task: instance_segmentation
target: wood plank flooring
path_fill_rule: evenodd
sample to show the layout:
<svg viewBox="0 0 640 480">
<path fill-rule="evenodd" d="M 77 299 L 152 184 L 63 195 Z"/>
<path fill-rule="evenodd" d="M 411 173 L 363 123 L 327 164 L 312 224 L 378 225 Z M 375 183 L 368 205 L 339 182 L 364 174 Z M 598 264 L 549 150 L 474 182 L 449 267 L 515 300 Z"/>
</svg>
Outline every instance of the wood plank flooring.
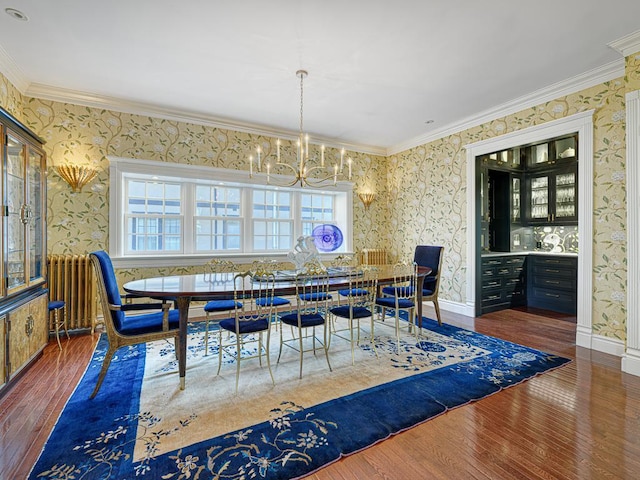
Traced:
<svg viewBox="0 0 640 480">
<path fill-rule="evenodd" d="M 575 347 L 575 318 L 556 315 L 548 317 L 549 312 L 520 309 L 492 313 L 475 319 L 443 312 L 445 322 L 571 358 L 574 362 L 479 401 L 451 411 L 324 468 L 309 477 L 313 480 L 380 479 L 631 479 L 640 478 L 640 378 L 620 372 L 620 358 Z M 27 476 L 59 414 L 86 367 L 97 337 L 83 335 L 64 340 L 62 353 L 53 340 L 47 347 L 43 356 L 0 401 L 0 480 L 22 479 Z M 432 311 L 426 308 L 425 315 L 432 315 Z"/>
</svg>

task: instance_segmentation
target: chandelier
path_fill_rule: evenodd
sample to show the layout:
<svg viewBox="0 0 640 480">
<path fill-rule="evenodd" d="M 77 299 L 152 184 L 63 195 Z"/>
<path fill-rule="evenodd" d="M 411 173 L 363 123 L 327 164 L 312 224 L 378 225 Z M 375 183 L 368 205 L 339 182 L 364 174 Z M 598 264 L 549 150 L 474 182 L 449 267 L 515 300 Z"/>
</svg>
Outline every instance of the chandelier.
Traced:
<svg viewBox="0 0 640 480">
<path fill-rule="evenodd" d="M 271 171 L 271 163 L 266 155 L 263 160 L 261 146 L 256 147 L 256 157 L 249 155 L 250 178 L 254 176 L 254 167 L 257 172 L 262 172 L 263 165 L 266 171 L 266 178 L 267 184 L 288 187 L 298 184 L 302 187 L 325 187 L 332 184 L 336 186 L 338 174 L 343 172 L 345 163 L 348 169 L 348 179 L 351 180 L 352 166 L 352 157 L 347 157 L 345 162 L 345 148 L 340 149 L 340 161 L 336 161 L 333 166 L 325 165 L 325 145 L 321 145 L 319 149 L 319 163 L 318 159 L 318 151 L 310 157 L 309 140 L 309 135 L 304 133 L 303 122 L 303 97 L 304 93 L 303 84 L 304 79 L 309 73 L 304 70 L 298 70 L 295 75 L 300 78 L 300 113 L 299 134 L 297 139 L 296 160 L 295 165 L 281 160 L 281 142 L 279 137 L 276 142 L 276 150 L 275 167 L 282 167 L 293 174 L 292 181 L 285 177 L 279 177 L 273 178 Z"/>
</svg>

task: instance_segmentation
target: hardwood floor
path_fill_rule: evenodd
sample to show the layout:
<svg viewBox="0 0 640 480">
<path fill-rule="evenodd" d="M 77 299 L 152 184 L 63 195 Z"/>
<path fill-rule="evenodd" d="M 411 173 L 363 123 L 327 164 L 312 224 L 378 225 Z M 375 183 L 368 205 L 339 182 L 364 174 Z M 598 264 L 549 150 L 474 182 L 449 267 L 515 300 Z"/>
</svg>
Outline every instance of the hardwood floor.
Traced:
<svg viewBox="0 0 640 480">
<path fill-rule="evenodd" d="M 571 358 L 574 362 L 474 403 L 453 410 L 320 470 L 308 478 L 315 480 L 376 479 L 462 479 L 477 478 L 500 479 L 640 479 L 640 378 L 620 372 L 620 358 L 575 347 L 575 319 L 559 316 L 552 318 L 539 315 L 544 312 L 522 309 L 497 312 L 475 319 L 443 312 L 445 322 Z M 63 352 L 59 351 L 56 342 L 50 342 L 42 357 L 0 401 L 0 480 L 22 479 L 27 476 L 59 414 L 85 369 L 97 337 L 85 335 L 63 341 Z M 424 315 L 433 315 L 428 308 Z"/>
</svg>

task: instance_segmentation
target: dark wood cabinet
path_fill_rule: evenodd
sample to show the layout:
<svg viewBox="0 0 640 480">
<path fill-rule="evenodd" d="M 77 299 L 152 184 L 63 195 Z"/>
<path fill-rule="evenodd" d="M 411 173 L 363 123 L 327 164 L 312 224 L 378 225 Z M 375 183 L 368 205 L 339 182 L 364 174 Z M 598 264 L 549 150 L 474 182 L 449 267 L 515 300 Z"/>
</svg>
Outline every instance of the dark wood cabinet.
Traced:
<svg viewBox="0 0 640 480">
<path fill-rule="evenodd" d="M 578 219 L 577 202 L 578 195 L 577 164 L 527 174 L 527 194 L 526 223 L 532 225 L 551 225 L 555 224 L 568 225 L 576 224 Z"/>
<path fill-rule="evenodd" d="M 530 255 L 528 261 L 528 271 L 527 306 L 541 308 L 574 315 L 577 311 L 577 258 L 554 255 Z"/>
<path fill-rule="evenodd" d="M 42 140 L 0 107 L 0 192 L 2 200 L 2 228 L 3 234 L 0 238 L 0 341 L 0 395 L 42 351 L 48 340 L 48 318 L 46 280 L 46 160 L 42 145 Z"/>
<path fill-rule="evenodd" d="M 526 257 L 522 255 L 495 255 L 490 256 L 483 256 L 481 262 L 481 313 L 486 313 L 512 307 L 526 305 Z"/>
</svg>

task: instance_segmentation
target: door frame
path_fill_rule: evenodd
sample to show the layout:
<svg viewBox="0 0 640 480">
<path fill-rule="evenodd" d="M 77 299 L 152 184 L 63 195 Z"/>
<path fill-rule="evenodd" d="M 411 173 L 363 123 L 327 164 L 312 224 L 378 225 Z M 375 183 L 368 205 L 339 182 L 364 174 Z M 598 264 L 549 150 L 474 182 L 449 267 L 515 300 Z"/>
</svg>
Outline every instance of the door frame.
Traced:
<svg viewBox="0 0 640 480">
<path fill-rule="evenodd" d="M 578 180 L 580 188 L 578 190 L 578 233 L 579 243 L 578 266 L 577 313 L 576 345 L 592 349 L 592 340 L 593 232 L 593 117 L 595 110 L 587 110 L 573 115 L 495 137 L 466 145 L 467 157 L 467 216 L 468 220 L 467 239 L 467 272 L 466 285 L 467 309 L 475 317 L 476 309 L 477 277 L 479 273 L 480 254 L 478 229 L 479 223 L 476 210 L 477 193 L 476 170 L 476 157 L 482 155 L 523 145 L 547 140 L 556 137 L 578 132 Z"/>
</svg>

